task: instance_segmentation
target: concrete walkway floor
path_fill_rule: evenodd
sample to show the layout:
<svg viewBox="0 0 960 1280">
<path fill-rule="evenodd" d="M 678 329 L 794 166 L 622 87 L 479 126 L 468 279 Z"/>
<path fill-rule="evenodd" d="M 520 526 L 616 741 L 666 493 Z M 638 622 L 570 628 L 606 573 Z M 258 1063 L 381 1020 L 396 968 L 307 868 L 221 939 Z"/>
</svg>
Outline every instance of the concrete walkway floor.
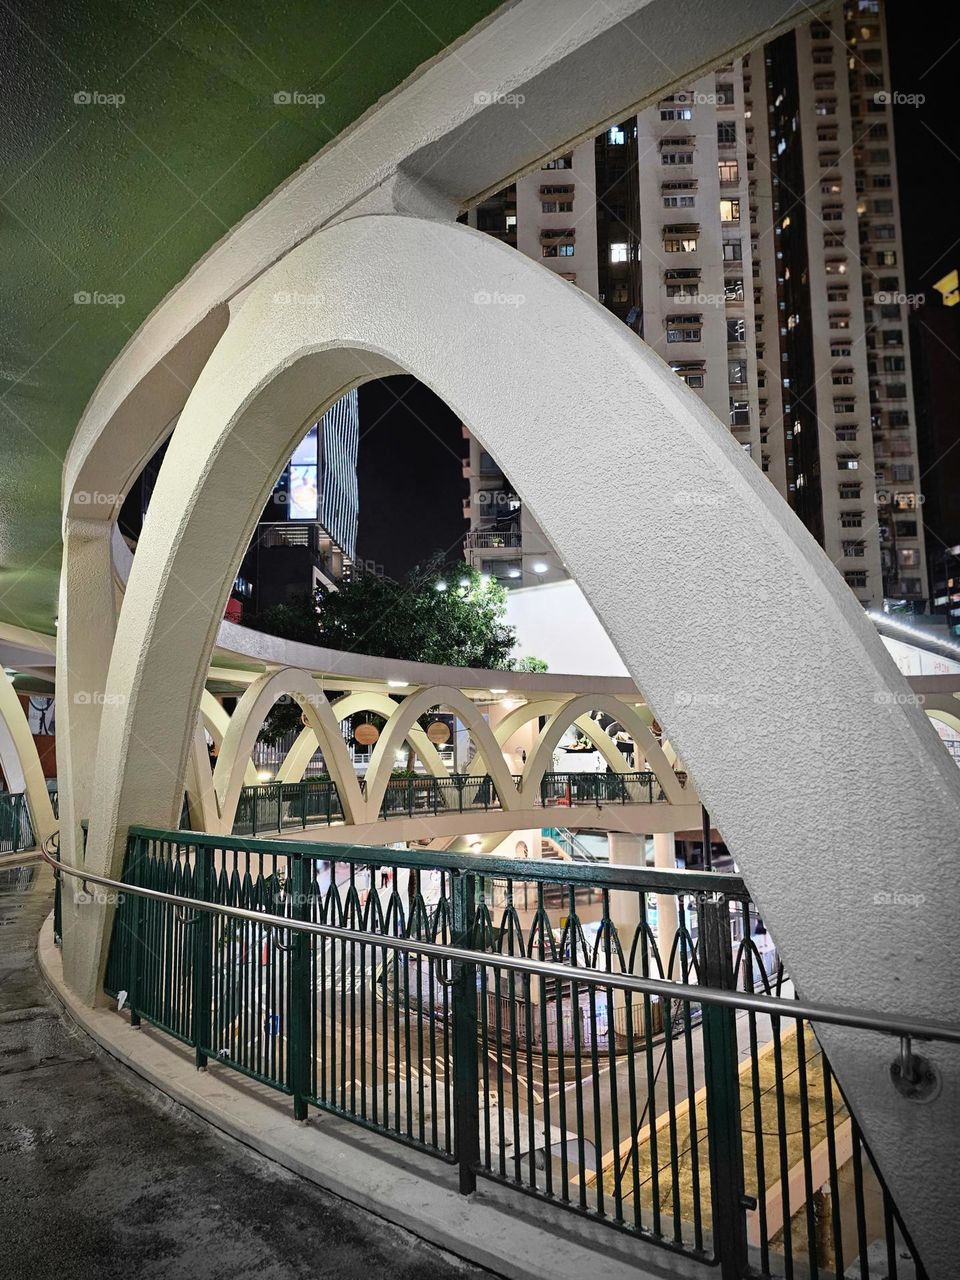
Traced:
<svg viewBox="0 0 960 1280">
<path fill-rule="evenodd" d="M 84 1034 L 63 1020 L 36 966 L 37 931 L 52 905 L 52 877 L 45 866 L 36 865 L 0 870 L 0 1273 L 7 1280 L 80 1280 L 135 1276 L 158 1280 L 317 1277 L 412 1280 L 476 1280 L 491 1273 L 473 1268 L 377 1217 L 339 1199 L 233 1142 L 119 1066 Z"/>
</svg>

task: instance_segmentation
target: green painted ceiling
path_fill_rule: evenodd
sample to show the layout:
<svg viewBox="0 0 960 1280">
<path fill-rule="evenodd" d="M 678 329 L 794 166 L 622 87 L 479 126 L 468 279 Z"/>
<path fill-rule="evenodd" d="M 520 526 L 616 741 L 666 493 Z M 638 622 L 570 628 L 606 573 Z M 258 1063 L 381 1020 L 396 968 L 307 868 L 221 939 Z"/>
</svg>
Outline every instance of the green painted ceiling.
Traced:
<svg viewBox="0 0 960 1280">
<path fill-rule="evenodd" d="M 0 476 L 0 621 L 52 633 L 60 564 L 60 481 L 63 459 L 81 412 L 103 373 L 146 316 L 206 251 L 289 175 L 424 62 L 500 5 L 498 0 L 178 0 L 17 0 L 0 5 Z M 287 91 L 324 96 L 321 105 L 276 103 L 273 95 Z M 121 303 L 77 301 L 82 294 L 123 296 Z"/>
</svg>

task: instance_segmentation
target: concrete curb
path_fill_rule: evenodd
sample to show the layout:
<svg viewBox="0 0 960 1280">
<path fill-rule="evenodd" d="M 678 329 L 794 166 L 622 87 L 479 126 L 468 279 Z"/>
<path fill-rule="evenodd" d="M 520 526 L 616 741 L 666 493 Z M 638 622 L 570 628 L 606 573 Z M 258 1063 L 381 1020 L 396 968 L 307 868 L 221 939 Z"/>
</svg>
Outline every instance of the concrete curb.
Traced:
<svg viewBox="0 0 960 1280">
<path fill-rule="evenodd" d="M 190 1051 L 146 1026 L 138 1031 L 112 1009 L 84 1007 L 64 984 L 61 953 L 52 940 L 52 917 L 48 917 L 38 937 L 38 957 L 43 976 L 67 1015 L 106 1052 L 176 1102 L 226 1134 L 296 1174 L 459 1257 L 511 1280 L 582 1280 L 585 1275 L 594 1280 L 702 1280 L 708 1269 L 691 1260 L 628 1238 L 609 1229 L 487 1182 L 470 1198 L 459 1195 L 454 1168 L 328 1114 L 312 1111 L 307 1123 L 295 1123 L 288 1103 L 266 1088 L 221 1068 L 198 1073 Z"/>
</svg>

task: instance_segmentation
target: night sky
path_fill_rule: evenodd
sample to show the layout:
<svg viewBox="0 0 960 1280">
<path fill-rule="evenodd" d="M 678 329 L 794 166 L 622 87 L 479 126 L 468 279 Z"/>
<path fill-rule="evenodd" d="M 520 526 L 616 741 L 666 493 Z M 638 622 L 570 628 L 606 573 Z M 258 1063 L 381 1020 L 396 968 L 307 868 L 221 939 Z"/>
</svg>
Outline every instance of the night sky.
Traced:
<svg viewBox="0 0 960 1280">
<path fill-rule="evenodd" d="M 360 388 L 360 490 L 359 555 L 382 564 L 389 575 L 397 577 L 438 550 L 458 559 L 466 525 L 462 518 L 462 499 L 467 490 L 459 463 L 465 449 L 458 420 L 442 401 L 411 378 L 394 378 Z M 960 263 L 960 116 L 956 86 L 960 64 L 960 5 L 943 3 L 920 9 L 914 0 L 888 0 L 886 7 L 893 91 L 906 95 L 925 95 L 921 104 L 893 106 L 905 255 L 905 292 L 925 295 L 928 303 L 940 304 L 932 284 Z"/>
</svg>

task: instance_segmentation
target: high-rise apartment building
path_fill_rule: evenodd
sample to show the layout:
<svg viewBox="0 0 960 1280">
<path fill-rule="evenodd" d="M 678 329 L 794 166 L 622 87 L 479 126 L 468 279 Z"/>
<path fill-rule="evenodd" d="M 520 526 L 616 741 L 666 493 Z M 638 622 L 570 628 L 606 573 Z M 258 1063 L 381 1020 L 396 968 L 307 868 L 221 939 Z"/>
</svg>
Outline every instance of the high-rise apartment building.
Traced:
<svg viewBox="0 0 960 1280">
<path fill-rule="evenodd" d="M 918 508 L 921 503 L 891 111 L 893 98 L 880 0 L 837 0 L 825 14 L 730 66 L 711 73 L 544 166 L 477 210 L 474 221 L 601 300 L 636 331 L 714 411 L 816 536 L 864 605 L 890 597 L 921 605 L 929 592 Z M 469 480 L 467 558 L 507 582 L 522 586 L 564 575 L 563 567 L 491 458 L 472 439 L 464 470 Z"/>
</svg>

